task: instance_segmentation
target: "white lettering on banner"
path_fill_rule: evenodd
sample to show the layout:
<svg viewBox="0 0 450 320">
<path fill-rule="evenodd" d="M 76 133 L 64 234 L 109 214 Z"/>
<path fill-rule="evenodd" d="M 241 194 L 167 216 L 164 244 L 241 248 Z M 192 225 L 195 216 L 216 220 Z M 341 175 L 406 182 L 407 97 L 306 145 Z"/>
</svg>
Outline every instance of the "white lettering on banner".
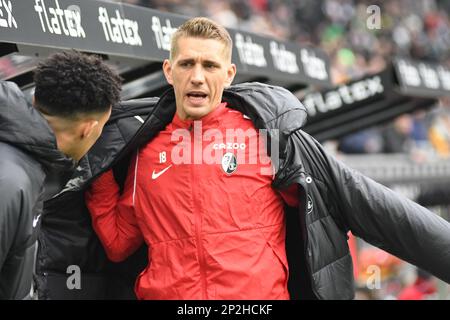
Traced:
<svg viewBox="0 0 450 320">
<path fill-rule="evenodd" d="M 429 65 L 425 63 L 419 63 L 417 66 L 410 62 L 403 60 L 398 60 L 397 64 L 400 76 L 403 81 L 405 85 L 409 86 L 418 87 L 423 86 L 424 88 L 436 90 L 440 89 L 442 87 L 443 90 L 450 90 L 450 70 L 445 68 L 441 66 L 435 66 Z"/>
<path fill-rule="evenodd" d="M 12 6 L 11 1 L 2 0 L 1 2 L 0 0 L 0 16 L 4 18 L 0 18 L 0 27 L 10 28 L 15 27 L 17 30 L 17 23 L 13 15 L 12 14 Z M 4 9 L 7 17 L 5 17 L 1 8 L 3 7 Z"/>
<path fill-rule="evenodd" d="M 245 39 L 241 33 L 236 33 L 235 38 L 235 45 L 238 51 L 239 56 L 242 63 L 259 67 L 267 67 L 267 62 L 264 55 L 264 47 L 256 43 L 253 43 L 251 37 L 247 35 Z"/>
<path fill-rule="evenodd" d="M 271 40 L 270 45 L 270 52 L 273 58 L 274 67 L 279 70 L 283 72 L 288 72 L 286 73 L 294 74 L 299 73 L 299 68 L 297 63 L 297 59 L 296 55 L 292 52 L 287 50 L 282 43 L 279 47 L 277 42 Z"/>
<path fill-rule="evenodd" d="M 142 46 L 142 42 L 141 38 L 139 34 L 139 26 L 137 21 L 132 20 L 121 17 L 119 10 L 115 10 L 116 17 L 110 17 L 106 8 L 102 7 L 99 7 L 99 13 L 98 20 L 102 25 L 106 40 L 116 43 L 123 43 L 134 46 Z"/>
<path fill-rule="evenodd" d="M 441 66 L 438 67 L 438 72 L 441 82 L 442 86 L 444 89 L 445 90 L 450 90 L 450 70 L 446 69 Z"/>
<path fill-rule="evenodd" d="M 300 51 L 301 55 L 301 59 L 305 73 L 305 74 L 311 78 L 322 80 L 328 79 L 328 73 L 327 73 L 325 61 L 315 56 L 313 52 L 310 52 L 306 49 L 301 49 Z"/>
<path fill-rule="evenodd" d="M 432 68 L 420 62 L 419 67 L 419 71 L 422 78 L 425 86 L 432 89 L 438 89 L 440 85 L 439 83 L 439 79 L 436 71 Z"/>
<path fill-rule="evenodd" d="M 399 60 L 398 65 L 399 73 L 405 84 L 405 85 L 412 86 L 416 87 L 421 85 L 421 79 L 419 73 L 419 72 L 416 67 L 410 64 L 403 60 Z"/>
<path fill-rule="evenodd" d="M 344 85 L 333 91 L 330 91 L 324 94 L 318 93 L 313 93 L 306 96 L 303 100 L 303 102 L 307 110 L 309 116 L 315 116 L 318 112 L 323 113 L 340 108 L 345 104 L 351 104 L 368 98 L 380 93 L 384 93 L 384 88 L 382 84 L 380 76 L 375 76 L 375 77 L 359 81 L 348 86 Z"/>
<path fill-rule="evenodd" d="M 162 27 L 159 17 L 153 15 L 152 20 L 152 29 L 155 35 L 156 42 L 158 48 L 163 50 L 170 51 L 171 45 L 171 37 L 173 33 L 178 29 L 173 27 L 172 27 L 169 19 L 166 19 L 166 25 Z"/>
<path fill-rule="evenodd" d="M 63 34 L 67 36 L 78 38 L 85 38 L 86 35 L 81 23 L 81 18 L 80 11 L 78 6 L 70 6 L 66 9 L 61 9 L 58 0 L 55 0 L 55 7 L 46 7 L 44 0 L 35 0 L 34 10 L 38 13 L 40 20 L 43 33 L 44 32 L 49 32 L 53 34 L 61 35 Z"/>
</svg>

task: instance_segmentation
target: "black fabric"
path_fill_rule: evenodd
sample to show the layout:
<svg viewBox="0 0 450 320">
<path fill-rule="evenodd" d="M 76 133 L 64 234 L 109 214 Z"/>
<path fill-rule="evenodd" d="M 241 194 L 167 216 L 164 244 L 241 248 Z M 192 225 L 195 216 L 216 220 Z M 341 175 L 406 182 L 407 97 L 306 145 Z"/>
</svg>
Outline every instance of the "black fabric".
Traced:
<svg viewBox="0 0 450 320">
<path fill-rule="evenodd" d="M 424 184 L 420 186 L 420 191 L 417 197 L 417 202 L 424 206 L 446 206 L 450 205 L 450 194 L 449 181 L 440 182 Z"/>
<path fill-rule="evenodd" d="M 304 223 L 300 222 L 300 217 L 297 213 L 297 209 L 288 207 L 286 209 L 286 250 L 289 267 L 289 274 L 288 289 L 292 300 L 317 300 L 312 288 L 310 273 L 308 270 L 305 252 L 305 243 L 304 234 L 305 236 Z"/>
<path fill-rule="evenodd" d="M 74 168 L 74 161 L 62 154 L 56 147 L 56 140 L 46 120 L 27 101 L 17 85 L 11 82 L 0 81 L 0 299 L 21 299 L 28 298 L 31 292 L 36 240 L 39 229 L 44 198 L 51 192 L 50 188 L 45 188 L 47 177 L 68 172 Z"/>
<path fill-rule="evenodd" d="M 307 265 L 312 277 L 312 288 L 318 299 L 351 299 L 354 295 L 354 284 L 351 258 L 347 244 L 347 233 L 350 229 L 353 234 L 386 251 L 429 272 L 445 281 L 450 283 L 450 224 L 439 216 L 355 171 L 328 154 L 317 141 L 299 129 L 290 136 L 285 153 L 285 167 L 279 170 L 274 183 L 275 187 L 282 188 L 293 183 L 301 185 L 300 193 L 305 193 L 307 201 L 311 201 L 313 205 L 311 210 L 300 210 L 300 220 L 304 217 L 306 224 L 306 251 Z"/>
</svg>

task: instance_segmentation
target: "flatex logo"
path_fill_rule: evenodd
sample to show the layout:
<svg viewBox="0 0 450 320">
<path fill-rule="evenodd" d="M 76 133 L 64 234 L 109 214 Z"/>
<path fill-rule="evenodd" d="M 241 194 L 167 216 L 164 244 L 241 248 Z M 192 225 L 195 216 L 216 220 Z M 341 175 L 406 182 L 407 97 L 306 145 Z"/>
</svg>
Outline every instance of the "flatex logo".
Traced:
<svg viewBox="0 0 450 320">
<path fill-rule="evenodd" d="M 17 29 L 17 23 L 13 15 L 12 14 L 12 5 L 11 1 L 1 0 L 0 3 L 0 27 L 8 28 L 12 28 L 13 27 Z"/>
<path fill-rule="evenodd" d="M 108 42 L 123 43 L 133 46 L 142 46 L 142 42 L 141 38 L 139 34 L 139 27 L 138 22 L 130 19 L 123 18 L 120 14 L 119 10 L 115 9 L 115 16 L 109 16 L 107 9 L 103 7 L 99 7 L 99 13 L 98 20 L 102 25 L 105 37 Z"/>
<path fill-rule="evenodd" d="M 292 52 L 286 49 L 283 44 L 279 45 L 276 41 L 270 41 L 270 52 L 273 58 L 274 67 L 279 70 L 286 73 L 295 74 L 299 73 L 299 68 L 297 63 L 297 59 L 296 55 Z"/>
<path fill-rule="evenodd" d="M 418 87 L 422 87 L 435 90 L 441 87 L 445 90 L 450 89 L 450 70 L 446 69 L 441 66 L 436 67 L 423 63 L 416 64 L 403 60 L 399 60 L 397 65 L 400 76 L 404 84 L 408 86 Z"/>
<path fill-rule="evenodd" d="M 245 40 L 243 35 L 239 33 L 236 33 L 235 38 L 235 45 L 238 51 L 239 56 L 242 63 L 259 67 L 267 67 L 267 62 L 265 58 L 264 51 L 264 47 L 261 45 L 253 42 L 251 36 L 245 36 Z"/>
<path fill-rule="evenodd" d="M 157 45 L 158 48 L 163 50 L 170 51 L 171 45 L 171 37 L 173 33 L 178 29 L 173 27 L 172 28 L 171 21 L 168 19 L 165 20 L 165 25 L 161 25 L 161 22 L 159 18 L 160 17 L 154 16 L 152 18 L 152 31 L 154 32 Z"/>
<path fill-rule="evenodd" d="M 332 110 L 338 109 L 345 105 L 349 105 L 369 98 L 384 92 L 384 88 L 382 83 L 382 79 L 378 76 L 374 76 L 374 77 L 362 80 L 349 85 L 341 85 L 338 89 L 327 92 L 323 94 L 318 92 L 307 95 L 303 100 L 303 102 L 307 110 L 309 116 L 314 116 L 318 113 L 325 113 Z"/>
<path fill-rule="evenodd" d="M 86 35 L 81 23 L 80 7 L 74 5 L 70 6 L 66 9 L 61 9 L 58 0 L 54 0 L 54 7 L 46 6 L 44 0 L 35 0 L 34 10 L 38 13 L 41 23 L 42 31 L 46 33 L 48 32 L 52 34 L 63 35 L 78 38 L 85 38 Z"/>
<path fill-rule="evenodd" d="M 450 70 L 446 69 L 441 66 L 440 65 L 437 69 L 439 76 L 441 80 L 441 83 L 445 91 L 446 90 L 450 90 Z"/>
<path fill-rule="evenodd" d="M 325 62 L 321 59 L 317 57 L 314 53 L 306 49 L 301 49 L 300 52 L 301 59 L 305 73 L 308 76 L 315 79 L 322 80 L 328 79 L 328 75 Z"/>
<path fill-rule="evenodd" d="M 421 80 L 420 75 L 418 70 L 413 64 L 409 64 L 409 63 L 403 60 L 400 60 L 398 64 L 399 72 L 405 84 L 411 86 L 420 86 L 421 84 Z"/>
</svg>

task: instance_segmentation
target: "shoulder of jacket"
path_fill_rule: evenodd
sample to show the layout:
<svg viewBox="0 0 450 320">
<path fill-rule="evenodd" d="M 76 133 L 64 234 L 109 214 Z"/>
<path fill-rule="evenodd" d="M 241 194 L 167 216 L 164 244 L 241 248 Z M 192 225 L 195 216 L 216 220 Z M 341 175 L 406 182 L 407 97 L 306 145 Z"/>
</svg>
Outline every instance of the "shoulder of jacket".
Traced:
<svg viewBox="0 0 450 320">
<path fill-rule="evenodd" d="M 324 168 L 327 162 L 326 163 L 327 154 L 320 143 L 316 140 L 312 136 L 300 129 L 298 129 L 290 135 L 288 139 L 290 140 L 292 144 L 295 144 L 299 154 L 298 155 L 301 159 L 302 163 L 311 169 L 315 167 L 320 167 Z M 286 157 L 290 159 L 290 156 Z"/>
<path fill-rule="evenodd" d="M 18 85 L 15 83 L 11 81 L 0 80 L 0 86 L 9 90 L 14 91 L 20 93 L 21 93 L 21 91 Z"/>
<path fill-rule="evenodd" d="M 25 189 L 33 184 L 33 177 L 41 176 L 43 181 L 45 176 L 42 167 L 38 161 L 21 150 L 6 143 L 0 142 L 0 154 L 2 154 L 0 161 L 0 190 L 7 190 L 14 187 Z M 0 191 L 0 198 L 2 193 L 1 191 Z"/>
</svg>

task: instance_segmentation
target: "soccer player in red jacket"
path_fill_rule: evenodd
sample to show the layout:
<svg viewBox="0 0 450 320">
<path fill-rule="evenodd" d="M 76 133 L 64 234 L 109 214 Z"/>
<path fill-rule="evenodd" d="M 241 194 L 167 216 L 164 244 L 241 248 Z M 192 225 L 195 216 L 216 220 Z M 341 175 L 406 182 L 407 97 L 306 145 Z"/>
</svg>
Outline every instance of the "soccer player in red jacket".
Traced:
<svg viewBox="0 0 450 320">
<path fill-rule="evenodd" d="M 174 88 L 176 104 L 176 113 L 171 123 L 137 152 L 130 166 L 122 195 L 110 170 L 94 182 L 85 197 L 93 219 L 93 225 L 110 259 L 114 261 L 121 261 L 130 255 L 145 241 L 149 248 L 149 264 L 137 279 L 135 289 L 138 299 L 289 299 L 288 282 L 288 266 L 285 249 L 285 227 L 284 204 L 297 205 L 295 188 L 279 194 L 271 185 L 273 177 L 272 167 L 260 137 L 252 122 L 241 113 L 230 108 L 222 100 L 223 89 L 231 84 L 237 69 L 231 62 L 232 42 L 229 34 L 223 27 L 205 18 L 194 18 L 184 23 L 173 35 L 170 59 L 164 61 L 163 68 L 167 80 Z"/>
</svg>

